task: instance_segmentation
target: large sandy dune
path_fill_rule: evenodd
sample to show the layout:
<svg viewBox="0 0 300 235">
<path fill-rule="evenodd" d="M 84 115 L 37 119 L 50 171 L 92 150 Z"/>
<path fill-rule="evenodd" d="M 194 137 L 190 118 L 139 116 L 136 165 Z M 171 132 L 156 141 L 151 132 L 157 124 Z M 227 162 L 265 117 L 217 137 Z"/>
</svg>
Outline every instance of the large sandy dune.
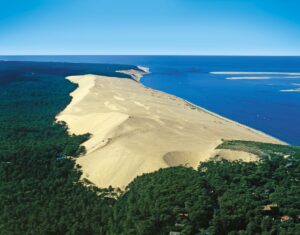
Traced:
<svg viewBox="0 0 300 235">
<path fill-rule="evenodd" d="M 196 167 L 200 162 L 209 159 L 215 152 L 215 148 L 225 139 L 251 140 L 274 143 L 283 143 L 278 140 L 267 135 L 202 109 L 174 96 L 148 88 L 133 80 L 92 75 L 72 76 L 66 78 L 80 86 L 70 95 L 74 98 L 63 112 L 57 116 L 57 120 L 63 120 L 68 124 L 70 133 L 80 134 L 91 133 L 92 137 L 83 144 L 88 151 L 85 155 L 77 159 L 77 164 L 82 166 L 83 173 L 82 177 L 89 180 L 99 187 L 106 187 L 110 185 L 117 187 L 124 187 L 137 176 L 143 173 L 152 172 L 160 168 L 182 165 Z M 248 161 L 247 156 L 240 156 Z M 234 155 L 233 159 L 239 157 Z"/>
</svg>

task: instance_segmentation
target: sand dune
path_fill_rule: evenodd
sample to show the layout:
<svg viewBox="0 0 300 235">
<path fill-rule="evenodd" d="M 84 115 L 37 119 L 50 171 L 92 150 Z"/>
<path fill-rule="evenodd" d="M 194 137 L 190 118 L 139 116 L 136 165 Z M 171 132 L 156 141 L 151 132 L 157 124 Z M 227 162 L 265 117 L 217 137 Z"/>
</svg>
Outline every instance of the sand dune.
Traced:
<svg viewBox="0 0 300 235">
<path fill-rule="evenodd" d="M 57 120 L 63 120 L 68 124 L 70 133 L 81 134 L 88 132 L 92 134 L 91 138 L 83 144 L 87 149 L 87 154 L 77 159 L 77 163 L 82 166 L 83 173 L 82 177 L 89 180 L 100 187 L 106 187 L 110 185 L 117 187 L 124 187 L 137 176 L 147 172 L 151 172 L 161 168 L 180 165 L 185 165 L 196 167 L 200 161 L 205 161 L 216 154 L 215 148 L 225 139 L 251 140 L 275 143 L 283 143 L 276 139 L 193 105 L 177 97 L 145 87 L 141 84 L 130 79 L 123 79 L 92 75 L 74 76 L 66 78 L 80 86 L 70 95 L 74 98 L 68 107 L 57 116 Z M 251 160 L 253 156 L 244 155 L 243 160 Z M 234 159 L 239 157 L 228 154 Z"/>
</svg>

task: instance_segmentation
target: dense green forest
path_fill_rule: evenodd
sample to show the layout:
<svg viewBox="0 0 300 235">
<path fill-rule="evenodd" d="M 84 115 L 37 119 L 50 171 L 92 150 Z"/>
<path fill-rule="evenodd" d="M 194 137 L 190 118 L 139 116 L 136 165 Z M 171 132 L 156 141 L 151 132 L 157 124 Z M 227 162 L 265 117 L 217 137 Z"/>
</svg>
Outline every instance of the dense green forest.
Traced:
<svg viewBox="0 0 300 235">
<path fill-rule="evenodd" d="M 7 235 L 45 234 L 49 235 L 72 234 L 85 235 L 100 234 L 141 234 L 168 234 L 178 232 L 182 234 L 281 234 L 300 234 L 299 216 L 300 212 L 300 147 L 295 147 L 240 141 L 225 141 L 219 148 L 241 150 L 257 154 L 261 160 L 254 163 L 246 163 L 239 161 L 230 162 L 225 160 L 215 159 L 200 164 L 197 170 L 184 167 L 176 167 L 165 169 L 138 177 L 123 191 L 111 188 L 99 189 L 90 184 L 79 183 L 80 169 L 75 167 L 74 158 L 83 153 L 84 149 L 80 145 L 90 135 L 68 136 L 65 123 L 55 123 L 55 117 L 71 100 L 69 93 L 77 87 L 63 77 L 70 75 L 92 73 L 127 77 L 116 73 L 115 70 L 134 68 L 134 66 L 120 65 L 14 62 L 0 62 L 0 234 Z"/>
<path fill-rule="evenodd" d="M 89 137 L 88 135 L 78 136 L 68 136 L 66 126 L 62 123 L 58 124 L 54 122 L 56 114 L 63 110 L 71 100 L 69 93 L 77 87 L 64 78 L 64 76 L 91 73 L 102 74 L 112 76 L 124 76 L 113 72 L 118 69 L 136 68 L 134 66 L 87 64 L 12 62 L 0 62 L 0 195 L 0 235 L 45 234 L 104 234 L 107 229 L 107 219 L 111 212 L 112 200 L 108 200 L 103 193 L 99 197 L 97 189 L 84 187 L 79 181 L 80 172 L 74 168 L 74 161 L 67 156 L 77 156 L 84 150 L 78 146 Z"/>
<path fill-rule="evenodd" d="M 227 145 L 237 145 L 249 146 L 265 153 L 259 162 L 247 163 L 239 161 L 232 162 L 218 159 L 202 163 L 197 171 L 190 168 L 178 167 L 165 169 L 138 177 L 128 186 L 127 191 L 115 204 L 113 218 L 116 225 L 113 234 L 168 234 L 168 231 L 180 231 L 185 234 L 299 234 L 300 230 L 299 218 L 300 212 L 300 203 L 299 199 L 300 191 L 300 148 L 283 147 L 283 151 L 279 151 L 282 146 L 240 141 L 236 142 L 226 142 Z M 269 149 L 275 148 L 278 152 L 268 154 Z M 290 152 L 291 156 L 285 156 L 286 152 Z"/>
</svg>

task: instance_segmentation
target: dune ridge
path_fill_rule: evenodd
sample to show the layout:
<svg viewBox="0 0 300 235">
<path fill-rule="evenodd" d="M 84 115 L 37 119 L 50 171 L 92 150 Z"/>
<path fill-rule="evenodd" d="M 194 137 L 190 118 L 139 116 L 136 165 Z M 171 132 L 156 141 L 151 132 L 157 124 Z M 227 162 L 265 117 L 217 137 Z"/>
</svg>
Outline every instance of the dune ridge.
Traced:
<svg viewBox="0 0 300 235">
<path fill-rule="evenodd" d="M 66 121 L 70 133 L 78 134 L 91 133 L 91 138 L 83 144 L 88 152 L 75 161 L 81 166 L 83 171 L 82 178 L 86 178 L 100 188 L 110 186 L 123 188 L 138 175 L 154 171 L 166 167 L 182 165 L 197 167 L 200 161 L 204 161 L 218 154 L 221 150 L 214 150 L 225 139 L 249 140 L 281 144 L 285 143 L 272 137 L 196 106 L 182 99 L 169 94 L 148 88 L 131 79 L 91 75 L 66 77 L 72 82 L 78 84 L 78 88 L 70 94 L 73 98 L 70 104 L 57 116 L 57 121 Z M 231 161 L 240 157 L 247 161 L 252 160 L 256 157 L 246 155 L 230 154 L 230 151 L 223 151 Z M 132 70 L 128 71 L 121 71 L 136 78 L 147 72 Z"/>
</svg>

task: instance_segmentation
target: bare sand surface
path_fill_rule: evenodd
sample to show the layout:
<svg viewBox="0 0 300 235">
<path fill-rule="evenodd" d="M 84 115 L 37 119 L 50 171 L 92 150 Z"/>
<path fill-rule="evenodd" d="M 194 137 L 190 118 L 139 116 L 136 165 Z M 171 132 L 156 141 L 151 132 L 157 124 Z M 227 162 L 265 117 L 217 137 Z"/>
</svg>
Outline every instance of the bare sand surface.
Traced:
<svg viewBox="0 0 300 235">
<path fill-rule="evenodd" d="M 106 187 L 110 185 L 123 188 L 138 175 L 154 171 L 166 167 L 182 165 L 197 167 L 200 161 L 204 161 L 216 155 L 222 154 L 231 160 L 240 159 L 247 161 L 255 160 L 255 156 L 247 154 L 241 154 L 230 151 L 214 150 L 218 145 L 222 143 L 222 139 L 231 140 L 249 140 L 282 144 L 284 143 L 272 137 L 203 109 L 175 96 L 148 88 L 133 80 L 92 75 L 66 77 L 71 81 L 79 85 L 77 89 L 71 93 L 72 101 L 57 117 L 57 121 L 65 121 L 68 125 L 70 133 L 78 134 L 91 133 L 91 138 L 83 144 L 87 148 L 87 153 L 76 160 L 77 164 L 81 165 L 83 173 L 82 177 L 87 179 L 99 187 Z M 136 73 L 132 69 L 128 74 Z"/>
</svg>

